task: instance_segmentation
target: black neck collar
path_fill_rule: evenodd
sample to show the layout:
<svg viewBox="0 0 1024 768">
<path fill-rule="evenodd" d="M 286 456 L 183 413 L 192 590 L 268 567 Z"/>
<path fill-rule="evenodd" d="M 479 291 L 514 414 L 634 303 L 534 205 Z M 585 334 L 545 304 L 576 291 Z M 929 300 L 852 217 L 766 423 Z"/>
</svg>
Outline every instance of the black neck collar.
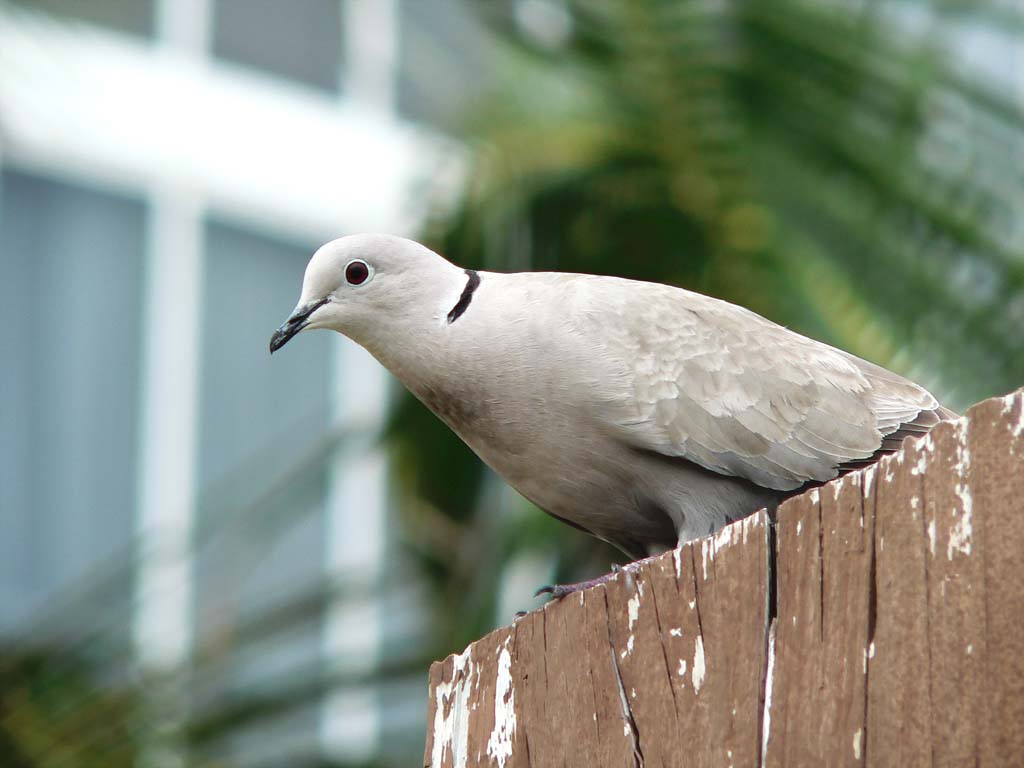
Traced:
<svg viewBox="0 0 1024 768">
<path fill-rule="evenodd" d="M 480 283 L 481 279 L 478 273 L 474 270 L 466 269 L 465 272 L 468 277 L 467 282 L 458 300 L 447 316 L 447 320 L 449 324 L 453 323 L 464 313 L 471 303 L 473 295 Z"/>
</svg>

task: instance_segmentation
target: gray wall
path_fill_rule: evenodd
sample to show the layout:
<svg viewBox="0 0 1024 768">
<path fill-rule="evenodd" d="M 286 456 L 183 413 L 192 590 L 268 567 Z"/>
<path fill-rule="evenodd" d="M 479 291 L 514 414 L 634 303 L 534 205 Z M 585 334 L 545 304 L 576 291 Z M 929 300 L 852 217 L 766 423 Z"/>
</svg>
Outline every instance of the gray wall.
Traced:
<svg viewBox="0 0 1024 768">
<path fill-rule="evenodd" d="M 287 317 L 298 297 L 303 270 L 313 249 L 264 238 L 214 220 L 206 228 L 201 329 L 200 412 L 197 478 L 199 495 L 196 585 L 196 633 L 202 642 L 230 627 L 234 647 L 202 676 L 193 693 L 199 705 L 220 696 L 260 689 L 287 672 L 306 669 L 315 674 L 320 652 L 321 618 L 317 613 L 285 632 L 254 637 L 237 634 L 244 621 L 317 585 L 323 577 L 324 499 L 327 479 L 322 456 L 303 464 L 313 445 L 323 440 L 329 429 L 331 341 L 327 331 L 312 331 L 298 337 L 271 359 L 268 349 L 269 334 Z M 237 748 L 255 749 L 285 740 L 308 744 L 314 739 L 318 710 L 306 709 L 300 714 L 262 724 L 235 744 Z"/>
<path fill-rule="evenodd" d="M 341 3 L 336 0 L 214 0 L 212 52 L 216 57 L 331 91 L 338 91 L 339 83 L 342 30 Z"/>
<path fill-rule="evenodd" d="M 14 0 L 15 4 L 60 16 L 112 28 L 118 31 L 145 37 L 153 37 L 155 30 L 156 0 Z"/>
<path fill-rule="evenodd" d="M 145 216 L 142 202 L 6 170 L 0 173 L 0 446 L 0 629 L 9 629 L 59 589 L 82 577 L 99 557 L 127 549 L 134 532 L 134 516 L 140 339 L 139 327 Z"/>
</svg>

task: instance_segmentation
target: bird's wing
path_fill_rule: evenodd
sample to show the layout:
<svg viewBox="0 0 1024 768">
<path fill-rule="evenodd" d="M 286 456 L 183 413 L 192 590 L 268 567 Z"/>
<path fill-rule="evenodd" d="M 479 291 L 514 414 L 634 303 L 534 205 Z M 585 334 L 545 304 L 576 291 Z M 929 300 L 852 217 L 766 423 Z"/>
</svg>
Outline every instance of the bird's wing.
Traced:
<svg viewBox="0 0 1024 768">
<path fill-rule="evenodd" d="M 597 347 L 609 371 L 599 410 L 602 425 L 636 448 L 687 459 L 711 471 L 745 478 L 764 487 L 785 491 L 795 489 L 810 481 L 825 482 L 843 471 L 871 461 L 880 451 L 893 450 L 906 435 L 926 431 L 941 419 L 955 416 L 922 387 L 882 368 L 788 330 L 736 305 L 671 287 L 598 278 L 583 285 L 571 313 L 573 330 L 581 340 Z"/>
</svg>

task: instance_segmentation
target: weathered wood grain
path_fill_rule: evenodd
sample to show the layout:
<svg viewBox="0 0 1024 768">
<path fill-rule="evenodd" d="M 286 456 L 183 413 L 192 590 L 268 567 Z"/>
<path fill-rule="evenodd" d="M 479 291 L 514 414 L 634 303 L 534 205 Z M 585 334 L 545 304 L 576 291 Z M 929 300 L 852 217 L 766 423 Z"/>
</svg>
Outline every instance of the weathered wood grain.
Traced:
<svg viewBox="0 0 1024 768">
<path fill-rule="evenodd" d="M 988 764 L 1020 764 L 1024 755 L 1024 583 L 1024 397 L 1020 391 L 1013 396 L 983 402 L 969 411 L 964 453 L 960 457 L 967 470 L 967 482 L 957 491 L 964 511 L 956 521 L 950 537 L 958 555 L 970 557 L 980 545 L 983 564 L 983 583 L 972 584 L 971 599 L 983 603 L 985 647 L 981 663 L 980 699 L 983 706 L 980 719 L 981 757 Z"/>
<path fill-rule="evenodd" d="M 685 756 L 686 764 L 697 766 L 742 765 L 756 762 L 759 751 L 758 731 L 766 637 L 769 520 L 763 513 L 724 529 L 721 533 L 645 565 L 634 579 L 619 578 L 606 586 L 611 637 L 625 700 L 635 726 L 639 753 L 644 765 L 674 765 Z"/>
<path fill-rule="evenodd" d="M 863 765 L 865 755 L 865 731 L 864 724 L 869 634 L 871 627 L 871 585 L 873 561 L 873 487 L 863 487 L 861 475 L 851 475 L 838 482 L 789 501 L 778 512 L 776 577 L 778 600 L 773 693 L 765 759 L 766 765 L 828 764 L 833 765 Z"/>
<path fill-rule="evenodd" d="M 909 471 L 917 460 L 917 443 L 880 462 L 876 473 L 875 528 L 875 581 L 876 607 L 874 632 L 868 652 L 868 689 L 867 730 L 869 754 L 889 755 L 896 765 L 921 765 L 930 762 L 931 726 L 929 675 L 927 549 L 922 511 L 912 506 L 911 500 L 921 495 L 920 478 Z"/>
<path fill-rule="evenodd" d="M 695 766 L 752 765 L 759 759 L 769 571 L 769 519 L 762 512 L 709 538 L 642 565 L 635 574 L 621 574 L 607 584 L 553 603 L 474 643 L 461 654 L 431 666 L 428 729 L 424 765 L 442 768 L 471 765 L 526 766 L 625 766 L 686 764 Z"/>
<path fill-rule="evenodd" d="M 932 726 L 932 753 L 946 765 L 973 765 L 979 750 L 979 717 L 984 711 L 980 660 L 985 656 L 984 600 L 977 599 L 984 587 L 984 555 L 980 541 L 969 530 L 971 518 L 965 518 L 964 495 L 971 482 L 965 455 L 966 420 L 955 424 L 943 425 L 918 446 L 918 463 L 910 470 L 922 478 L 920 502 L 909 499 L 915 509 L 923 509 L 926 547 L 930 703 L 929 713 Z"/>
<path fill-rule="evenodd" d="M 647 563 L 597 588 L 553 602 L 431 667 L 425 766 L 585 766 L 1024 765 L 1024 398 L 1018 393 L 979 404 L 958 422 L 946 424 L 873 467 L 794 498 L 780 507 L 774 527 L 762 513 Z"/>
</svg>

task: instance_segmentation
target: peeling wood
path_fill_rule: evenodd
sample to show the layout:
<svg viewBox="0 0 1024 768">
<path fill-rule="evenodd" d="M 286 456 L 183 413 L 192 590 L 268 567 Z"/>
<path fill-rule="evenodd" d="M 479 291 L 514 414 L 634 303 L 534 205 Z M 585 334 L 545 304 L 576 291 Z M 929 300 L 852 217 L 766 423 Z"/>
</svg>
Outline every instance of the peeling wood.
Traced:
<svg viewBox="0 0 1024 768">
<path fill-rule="evenodd" d="M 598 587 L 550 604 L 431 667 L 425 766 L 742 766 L 914 764 L 1005 765 L 1024 753 L 1024 469 L 1024 397 L 1017 393 L 977 405 L 961 422 L 945 424 L 878 465 L 792 499 L 779 508 L 775 529 L 762 513 L 647 563 Z"/>
</svg>

